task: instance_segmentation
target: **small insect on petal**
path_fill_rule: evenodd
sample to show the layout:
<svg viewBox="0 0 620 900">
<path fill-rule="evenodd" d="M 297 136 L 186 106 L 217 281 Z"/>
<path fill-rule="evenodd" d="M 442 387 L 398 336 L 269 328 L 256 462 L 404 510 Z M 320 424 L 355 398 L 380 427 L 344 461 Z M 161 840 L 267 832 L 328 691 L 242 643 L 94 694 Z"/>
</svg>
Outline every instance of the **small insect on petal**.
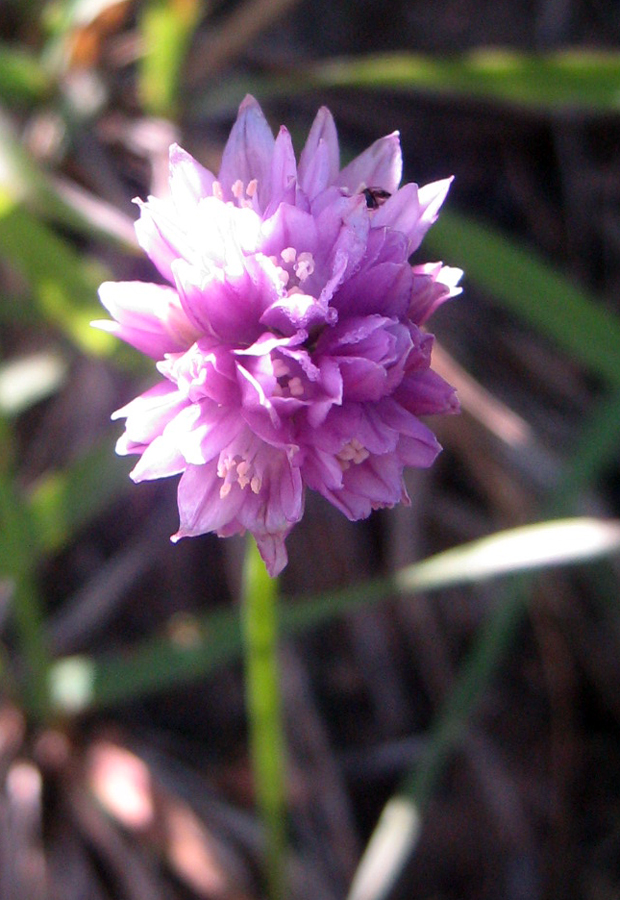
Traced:
<svg viewBox="0 0 620 900">
<path fill-rule="evenodd" d="M 364 196 L 366 200 L 366 204 L 369 209 L 376 209 L 385 203 L 387 199 L 391 196 L 391 193 L 383 189 L 375 187 L 367 187 L 361 192 Z"/>
</svg>

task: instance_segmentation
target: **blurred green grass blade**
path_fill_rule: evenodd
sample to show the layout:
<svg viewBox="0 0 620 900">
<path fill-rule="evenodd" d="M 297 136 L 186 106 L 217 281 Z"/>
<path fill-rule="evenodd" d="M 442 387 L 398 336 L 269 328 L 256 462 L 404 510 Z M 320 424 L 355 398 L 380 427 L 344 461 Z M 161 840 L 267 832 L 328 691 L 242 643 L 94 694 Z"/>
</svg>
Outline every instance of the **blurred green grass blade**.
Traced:
<svg viewBox="0 0 620 900">
<path fill-rule="evenodd" d="M 97 299 L 97 288 L 108 274 L 98 265 L 83 258 L 72 246 L 26 210 L 14 202 L 8 194 L 0 189 L 0 256 L 10 266 L 18 271 L 26 281 L 35 299 L 35 309 L 39 317 L 57 328 L 86 353 L 105 354 L 113 351 L 115 342 L 111 335 L 92 328 L 89 323 L 101 314 Z"/>
<path fill-rule="evenodd" d="M 134 248 L 132 228 L 126 217 L 103 201 L 71 185 L 56 184 L 41 168 L 20 140 L 9 117 L 0 108 L 0 204 L 2 208 L 9 202 L 25 207 L 48 219 L 70 228 L 78 234 L 101 239 L 127 250 Z"/>
<path fill-rule="evenodd" d="M 81 710 L 105 707 L 187 683 L 239 658 L 241 650 L 239 611 L 226 608 L 194 621 L 190 639 L 179 640 L 175 634 L 147 639 L 126 652 L 98 659 L 83 657 L 74 657 L 58 661 L 52 669 L 52 689 L 60 711 L 79 711 L 66 709 L 63 704 L 63 696 L 57 687 L 66 677 L 67 666 L 80 668 L 88 673 L 89 690 L 82 698 Z"/>
<path fill-rule="evenodd" d="M 508 49 L 482 48 L 463 55 L 450 57 L 408 53 L 381 54 L 329 60 L 295 68 L 284 75 L 232 79 L 196 101 L 197 111 L 209 114 L 231 114 L 248 88 L 263 100 L 336 87 L 395 91 L 408 94 L 448 98 L 456 101 L 473 100 L 504 105 L 508 104 L 537 113 L 552 113 L 564 110 L 580 110 L 587 114 L 615 112 L 620 108 L 620 56 L 619 52 L 576 49 L 544 54 L 524 54 Z"/>
<path fill-rule="evenodd" d="M 0 95 L 5 103 L 15 106 L 33 106 L 45 100 L 50 91 L 50 78 L 49 74 L 34 55 L 21 48 L 16 48 L 0 42 Z"/>
<path fill-rule="evenodd" d="M 620 548 L 620 522 L 591 519 L 573 519 L 547 522 L 499 533 L 445 552 L 400 570 L 393 579 L 379 579 L 345 589 L 281 604 L 282 633 L 296 633 L 395 595 L 408 596 L 417 592 L 436 590 L 448 584 L 469 583 L 534 568 L 574 563 L 614 552 Z M 128 652 L 103 660 L 87 661 L 93 678 L 87 705 L 92 708 L 106 706 L 205 676 L 215 668 L 238 658 L 241 646 L 238 610 L 226 609 L 196 621 L 195 638 L 190 645 L 180 644 L 170 637 L 149 638 Z M 58 671 L 62 673 L 66 661 L 60 661 Z"/>
<path fill-rule="evenodd" d="M 19 204 L 24 203 L 31 203 L 41 212 L 55 216 L 58 220 L 70 225 L 77 219 L 72 212 L 55 194 L 41 169 L 25 148 L 15 130 L 11 119 L 4 111 L 0 110 L 0 189 L 3 207 L 9 201 Z"/>
<path fill-rule="evenodd" d="M 446 764 L 465 731 L 479 699 L 513 640 L 515 631 L 523 617 L 528 576 L 513 576 L 501 592 L 491 613 L 483 624 L 473 646 L 459 670 L 457 678 L 431 731 L 422 758 L 384 808 L 366 847 L 346 900 L 387 900 L 415 849 L 421 833 L 424 814 Z M 394 831 L 394 819 L 399 822 L 401 833 L 396 841 Z"/>
<path fill-rule="evenodd" d="M 152 115 L 168 117 L 174 120 L 179 118 L 179 91 L 182 69 L 190 42 L 201 13 L 202 0 L 149 0 L 144 5 L 140 18 L 140 28 L 144 50 L 139 66 L 138 87 L 140 98 L 146 112 Z"/>
<path fill-rule="evenodd" d="M 617 462 L 620 443 L 620 389 L 616 389 L 611 395 L 600 400 L 593 410 L 587 412 L 586 423 L 580 434 L 576 436 L 572 455 L 563 471 L 548 508 L 549 513 L 555 515 L 568 515 L 575 507 L 575 499 L 586 489 L 597 481 L 605 471 Z"/>
<path fill-rule="evenodd" d="M 436 789 L 446 764 L 462 738 L 480 699 L 513 641 L 515 632 L 524 616 L 531 579 L 523 573 L 512 578 L 484 623 L 458 673 L 455 683 L 435 721 L 422 759 L 384 808 L 365 852 L 347 900 L 383 900 L 388 897 L 403 867 L 413 852 L 419 836 L 425 807 Z M 551 514 L 564 514 L 573 507 L 576 496 L 599 477 L 604 470 L 617 456 L 617 448 L 620 437 L 620 389 L 599 402 L 578 439 L 571 458 L 548 505 Z M 578 529 L 567 536 L 562 525 L 553 538 L 561 552 L 564 539 L 585 551 Z M 394 820 L 401 824 L 401 838 L 397 843 L 394 839 Z M 379 878 L 373 880 L 378 858 L 382 860 Z M 459 557 L 462 547 L 446 552 Z M 386 843 L 393 850 L 386 855 Z M 607 535 L 614 542 L 613 531 Z M 425 564 L 435 565 L 433 558 Z M 444 572 L 449 577 L 449 565 Z"/>
<path fill-rule="evenodd" d="M 0 580 L 7 580 L 12 586 L 11 599 L 12 617 L 24 666 L 24 701 L 29 712 L 36 718 L 45 717 L 48 707 L 48 677 L 50 661 L 45 645 L 42 600 L 35 580 L 36 556 L 36 541 L 34 525 L 27 509 L 14 483 L 10 469 L 5 460 L 5 442 L 11 438 L 3 427 L 2 458 L 0 465 Z"/>
<path fill-rule="evenodd" d="M 620 547 L 620 521 L 578 518 L 543 522 L 498 532 L 460 547 L 456 547 L 402 570 L 395 579 L 401 593 L 414 592 L 466 582 L 479 582 L 522 571 L 579 562 L 617 551 Z"/>
<path fill-rule="evenodd" d="M 37 482 L 29 495 L 29 507 L 36 534 L 39 553 L 48 554 L 57 552 L 69 542 L 78 530 L 86 525 L 107 507 L 132 484 L 127 476 L 127 463 L 115 456 L 113 442 L 107 439 L 64 469 L 47 473 Z"/>
<path fill-rule="evenodd" d="M 613 385 L 620 385 L 620 319 L 586 291 L 577 286 L 530 249 L 521 246 L 501 235 L 497 230 L 454 212 L 442 212 L 441 217 L 425 238 L 425 249 L 436 257 L 449 259 L 452 264 L 465 266 L 467 280 L 474 282 L 490 294 L 491 298 L 553 341 L 572 358 Z"/>
<path fill-rule="evenodd" d="M 452 96 L 458 98 L 481 99 L 513 104 L 537 110 L 581 109 L 589 111 L 607 111 L 620 109 L 620 53 L 614 52 L 575 49 L 545 54 L 524 54 L 508 49 L 481 48 L 455 58 L 437 57 L 420 54 L 397 53 L 329 61 L 313 68 L 319 83 L 325 86 L 346 86 L 375 89 L 386 88 Z"/>
<path fill-rule="evenodd" d="M 5 462 L 6 456 L 11 454 L 5 444 L 10 438 L 5 426 L 1 449 L 2 461 L 0 465 L 0 576 L 18 579 L 26 572 L 33 569 L 33 551 L 36 547 L 35 531 L 32 520 L 25 504 L 21 502 L 18 492 L 13 482 L 12 473 Z"/>
</svg>

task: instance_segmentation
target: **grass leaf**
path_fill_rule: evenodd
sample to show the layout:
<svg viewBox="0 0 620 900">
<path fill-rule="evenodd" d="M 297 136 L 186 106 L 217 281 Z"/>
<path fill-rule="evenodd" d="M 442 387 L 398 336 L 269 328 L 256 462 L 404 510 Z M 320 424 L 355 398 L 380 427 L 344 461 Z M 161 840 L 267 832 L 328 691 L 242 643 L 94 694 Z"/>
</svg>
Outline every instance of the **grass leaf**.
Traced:
<svg viewBox="0 0 620 900">
<path fill-rule="evenodd" d="M 201 0 L 150 0 L 145 4 L 141 17 L 141 28 L 144 50 L 139 72 L 139 92 L 145 111 L 153 115 L 178 119 L 179 89 L 182 69 L 192 35 L 198 22 L 201 9 Z"/>
<path fill-rule="evenodd" d="M 506 238 L 498 230 L 451 211 L 444 211 L 425 239 L 425 249 L 432 255 L 450 260 L 451 264 L 465 264 L 467 280 L 473 281 L 490 294 L 491 298 L 557 344 L 563 351 L 612 385 L 620 385 L 620 319 L 584 289 L 579 287 L 544 260 L 537 253 Z"/>
<path fill-rule="evenodd" d="M 502 532 L 445 552 L 400 570 L 393 579 L 380 579 L 296 601 L 283 602 L 280 613 L 283 633 L 296 633 L 395 595 L 408 596 L 416 592 L 435 590 L 450 584 L 464 584 L 521 571 L 588 560 L 620 550 L 620 522 L 591 519 L 576 519 L 546 522 Z M 83 703 L 90 708 L 111 705 L 138 696 L 163 690 L 206 675 L 217 667 L 238 658 L 241 647 L 240 623 L 237 609 L 217 610 L 196 623 L 193 642 L 189 645 L 175 641 L 174 637 L 162 636 L 147 639 L 130 651 L 102 660 L 89 659 L 83 663 L 89 667 L 91 688 Z M 60 660 L 52 678 L 64 676 L 67 660 Z"/>
<path fill-rule="evenodd" d="M 424 95 L 462 102 L 472 101 L 516 107 L 538 114 L 551 114 L 566 110 L 579 111 L 589 115 L 604 114 L 620 109 L 620 54 L 613 51 L 574 49 L 542 54 L 526 54 L 504 48 L 481 48 L 462 55 L 449 57 L 418 53 L 390 53 L 332 59 L 294 68 L 283 75 L 230 79 L 215 91 L 197 100 L 196 105 L 202 114 L 231 114 L 248 89 L 257 94 L 262 100 L 305 93 L 319 89 L 354 88 L 369 90 L 396 91 L 403 94 Z"/>
</svg>

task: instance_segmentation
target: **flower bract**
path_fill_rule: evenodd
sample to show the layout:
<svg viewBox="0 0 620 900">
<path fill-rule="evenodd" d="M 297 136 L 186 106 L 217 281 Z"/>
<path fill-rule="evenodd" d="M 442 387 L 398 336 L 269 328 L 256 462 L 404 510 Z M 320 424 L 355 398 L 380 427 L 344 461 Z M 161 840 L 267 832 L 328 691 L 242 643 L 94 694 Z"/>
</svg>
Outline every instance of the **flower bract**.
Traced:
<svg viewBox="0 0 620 900">
<path fill-rule="evenodd" d="M 402 478 L 404 466 L 429 467 L 441 448 L 422 416 L 458 410 L 454 390 L 430 367 L 433 337 L 422 328 L 432 310 L 459 291 L 460 270 L 435 263 L 411 265 L 410 259 L 437 216 L 451 179 L 419 187 L 411 182 L 400 187 L 402 162 L 398 133 L 381 138 L 341 170 L 336 126 L 328 109 L 319 109 L 298 162 L 286 127 L 274 137 L 256 100 L 245 98 L 225 148 L 217 178 L 177 145 L 170 147 L 170 196 L 139 201 L 138 240 L 161 274 L 161 283 L 105 282 L 99 296 L 113 319 L 95 323 L 153 358 L 161 380 L 113 415 L 127 421 L 116 451 L 140 456 L 131 476 L 136 481 L 178 475 L 179 528 L 172 540 L 213 531 L 222 536 L 251 531 L 272 576 L 286 565 L 285 538 L 303 513 L 306 488 L 317 491 L 352 520 L 364 519 L 372 510 L 409 502 Z"/>
</svg>

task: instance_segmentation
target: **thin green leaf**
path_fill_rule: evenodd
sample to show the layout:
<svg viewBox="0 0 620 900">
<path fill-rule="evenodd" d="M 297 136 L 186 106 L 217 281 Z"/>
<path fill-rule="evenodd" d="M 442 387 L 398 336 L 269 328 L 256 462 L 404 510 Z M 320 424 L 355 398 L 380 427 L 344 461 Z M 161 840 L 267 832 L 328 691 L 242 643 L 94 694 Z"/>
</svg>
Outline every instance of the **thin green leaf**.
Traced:
<svg viewBox="0 0 620 900">
<path fill-rule="evenodd" d="M 514 106 L 537 113 L 555 113 L 566 109 L 581 111 L 590 115 L 618 110 L 620 106 L 620 53 L 577 49 L 545 54 L 523 54 L 512 50 L 483 48 L 460 56 L 446 57 L 408 53 L 396 53 L 333 59 L 295 68 L 284 75 L 231 79 L 209 94 L 198 99 L 196 105 L 200 112 L 214 115 L 233 112 L 241 97 L 250 89 L 264 100 L 336 87 L 397 91 L 401 93 L 430 96 Z"/>
<path fill-rule="evenodd" d="M 425 239 L 425 247 L 431 254 L 455 264 L 466 263 L 467 279 L 487 290 L 493 299 L 555 342 L 564 352 L 613 385 L 620 385 L 620 319 L 584 289 L 580 288 L 547 263 L 533 250 L 516 244 L 502 235 L 495 229 L 453 212 L 444 211 Z"/>
<path fill-rule="evenodd" d="M 296 633 L 395 595 L 409 596 L 417 592 L 436 590 L 448 584 L 464 584 L 535 568 L 579 562 L 614 552 L 620 548 L 620 522 L 591 519 L 576 519 L 542 523 L 499 533 L 440 554 L 401 570 L 391 579 L 379 579 L 341 590 L 282 604 L 281 613 L 282 630 L 286 633 Z M 106 706 L 205 676 L 215 668 L 238 658 L 240 651 L 240 629 L 237 610 L 221 610 L 197 622 L 195 639 L 190 646 L 180 645 L 171 637 L 149 638 L 130 651 L 103 661 L 88 660 L 92 688 L 88 700 L 88 707 Z M 68 661 L 57 662 L 54 679 Z"/>
<path fill-rule="evenodd" d="M 385 88 L 454 96 L 458 98 L 481 99 L 513 104 L 537 110 L 581 109 L 589 111 L 607 111 L 620 109 L 620 54 L 613 52 L 582 50 L 570 50 L 546 54 L 524 54 L 507 49 L 482 48 L 456 58 L 434 57 L 426 55 L 397 53 L 330 61 L 314 68 L 317 81 L 324 86 L 349 86 L 369 88 Z"/>
<path fill-rule="evenodd" d="M 620 442 L 620 390 L 616 389 L 609 397 L 603 398 L 589 414 L 581 433 L 577 435 L 571 457 L 564 469 L 546 511 L 552 515 L 568 515 L 575 507 L 575 499 L 591 485 L 595 484 L 602 474 L 617 461 Z"/>
<path fill-rule="evenodd" d="M 346 900 L 387 900 L 403 869 L 415 848 L 421 833 L 423 815 L 446 763 L 465 730 L 478 700 L 513 640 L 515 631 L 523 616 L 526 596 L 524 576 L 514 577 L 501 593 L 491 613 L 483 625 L 473 647 L 459 671 L 457 679 L 432 729 L 420 762 L 385 806 L 366 847 Z M 395 835 L 395 822 L 401 827 Z"/>
</svg>

